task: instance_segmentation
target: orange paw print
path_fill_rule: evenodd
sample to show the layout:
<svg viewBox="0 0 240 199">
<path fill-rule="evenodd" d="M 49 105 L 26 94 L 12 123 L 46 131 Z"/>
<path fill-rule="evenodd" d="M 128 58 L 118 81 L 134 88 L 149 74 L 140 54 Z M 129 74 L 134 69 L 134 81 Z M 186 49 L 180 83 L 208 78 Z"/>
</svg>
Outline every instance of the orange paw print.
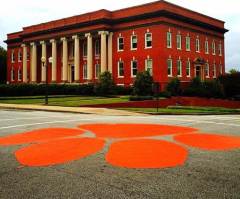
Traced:
<svg viewBox="0 0 240 199">
<path fill-rule="evenodd" d="M 114 166 L 128 168 L 166 168 L 179 166 L 184 164 L 188 156 L 188 152 L 184 145 L 204 150 L 218 150 L 220 151 L 240 148 L 240 137 L 218 135 L 201 133 L 195 128 L 176 126 L 148 124 L 86 124 L 78 126 L 78 129 L 56 128 L 41 129 L 23 133 L 8 136 L 0 138 L 0 145 L 4 146 L 24 144 L 31 144 L 20 149 L 15 152 L 16 159 L 23 165 L 28 166 L 46 166 L 60 164 L 83 158 L 96 153 L 103 149 L 106 141 L 113 141 L 105 157 L 107 162 Z M 161 140 L 161 136 L 172 136 L 175 141 L 182 144 L 182 146 L 169 141 Z M 93 133 L 96 137 L 94 138 L 83 135 L 88 132 Z"/>
</svg>

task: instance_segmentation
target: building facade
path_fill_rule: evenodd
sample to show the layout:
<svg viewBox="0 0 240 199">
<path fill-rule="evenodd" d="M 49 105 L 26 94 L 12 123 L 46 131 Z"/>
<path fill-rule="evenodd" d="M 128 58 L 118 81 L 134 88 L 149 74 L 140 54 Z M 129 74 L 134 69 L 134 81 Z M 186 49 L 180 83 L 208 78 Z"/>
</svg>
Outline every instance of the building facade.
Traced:
<svg viewBox="0 0 240 199">
<path fill-rule="evenodd" d="M 47 77 L 48 83 L 85 83 L 97 81 L 99 73 L 106 71 L 111 71 L 116 84 L 128 86 L 132 84 L 137 72 L 147 70 L 152 74 L 154 81 L 159 82 L 162 88 L 173 78 L 177 77 L 183 82 L 188 82 L 194 77 L 199 76 L 202 80 L 215 78 L 225 73 L 225 64 L 224 35 L 227 31 L 224 27 L 224 22 L 201 14 L 164 1 L 156 2 L 114 11 L 102 10 L 23 28 L 23 30 L 19 32 L 8 34 L 6 42 L 8 46 L 8 68 L 7 79 L 9 83 L 44 83 Z M 45 57 L 48 70 L 48 75 L 46 75 L 46 67 L 42 62 L 42 57 Z"/>
</svg>

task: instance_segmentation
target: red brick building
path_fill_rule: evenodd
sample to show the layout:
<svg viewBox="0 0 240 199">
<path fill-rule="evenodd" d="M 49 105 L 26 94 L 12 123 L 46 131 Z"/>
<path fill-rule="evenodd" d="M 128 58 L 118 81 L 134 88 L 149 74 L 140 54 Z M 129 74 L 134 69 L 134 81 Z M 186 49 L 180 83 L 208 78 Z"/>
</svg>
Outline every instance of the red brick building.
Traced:
<svg viewBox="0 0 240 199">
<path fill-rule="evenodd" d="M 23 82 L 36 83 L 46 82 L 46 67 L 41 62 L 42 57 L 46 57 L 48 68 L 48 81 L 51 83 L 84 83 L 96 81 L 99 73 L 107 70 L 112 73 L 114 80 L 117 84 L 126 86 L 132 84 L 135 76 L 138 71 L 149 70 L 155 81 L 160 82 L 162 88 L 172 77 L 177 77 L 183 82 L 188 82 L 197 75 L 202 79 L 211 79 L 216 77 L 225 72 L 224 34 L 228 31 L 224 28 L 224 22 L 164 1 L 158 1 L 153 3 L 138 6 L 114 11 L 102 10 L 31 26 L 25 27 L 19 32 L 8 34 L 6 42 L 8 46 L 8 72 L 7 78 L 9 83 L 19 83 Z M 49 57 L 53 58 L 49 62 Z"/>
</svg>

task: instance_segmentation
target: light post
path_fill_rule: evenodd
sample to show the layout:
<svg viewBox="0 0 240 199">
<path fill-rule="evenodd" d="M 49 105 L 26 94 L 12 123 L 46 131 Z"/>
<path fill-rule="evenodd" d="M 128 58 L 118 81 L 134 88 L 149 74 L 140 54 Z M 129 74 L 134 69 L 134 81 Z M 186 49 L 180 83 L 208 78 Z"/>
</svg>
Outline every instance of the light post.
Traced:
<svg viewBox="0 0 240 199">
<path fill-rule="evenodd" d="M 45 105 L 48 105 L 48 67 L 46 57 L 42 57 L 41 60 L 43 67 L 45 67 L 46 75 L 46 79 L 45 84 L 46 82 L 45 86 L 46 84 L 45 89 Z M 49 63 L 52 63 L 52 57 L 49 58 Z"/>
</svg>

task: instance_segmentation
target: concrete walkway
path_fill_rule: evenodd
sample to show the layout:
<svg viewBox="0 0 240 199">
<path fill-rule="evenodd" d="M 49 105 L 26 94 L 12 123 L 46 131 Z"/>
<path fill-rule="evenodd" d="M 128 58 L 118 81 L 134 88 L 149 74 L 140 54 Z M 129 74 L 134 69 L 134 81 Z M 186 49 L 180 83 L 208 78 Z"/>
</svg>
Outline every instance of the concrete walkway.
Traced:
<svg viewBox="0 0 240 199">
<path fill-rule="evenodd" d="M 30 110 L 44 111 L 59 112 L 79 113 L 90 114 L 104 115 L 117 116 L 132 116 L 143 115 L 145 114 L 131 112 L 122 110 L 111 109 L 103 108 L 98 108 L 78 107 L 69 107 L 51 106 L 26 104 L 0 104 L 0 109 L 11 109 Z"/>
</svg>

